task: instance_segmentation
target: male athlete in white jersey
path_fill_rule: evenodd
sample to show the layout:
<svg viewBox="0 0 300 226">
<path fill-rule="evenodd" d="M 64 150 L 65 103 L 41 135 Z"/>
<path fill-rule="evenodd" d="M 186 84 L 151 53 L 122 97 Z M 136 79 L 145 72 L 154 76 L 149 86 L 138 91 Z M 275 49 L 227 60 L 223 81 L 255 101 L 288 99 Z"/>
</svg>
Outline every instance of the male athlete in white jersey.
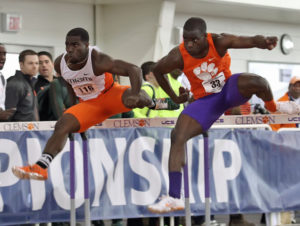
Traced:
<svg viewBox="0 0 300 226">
<path fill-rule="evenodd" d="M 53 159 L 63 148 L 70 133 L 86 131 L 90 127 L 99 123 L 112 116 L 119 113 L 128 111 L 132 108 L 138 107 L 153 106 L 153 102 L 147 94 L 142 90 L 140 90 L 142 81 L 142 74 L 140 68 L 132 64 L 120 60 L 116 60 L 92 47 L 89 46 L 89 36 L 87 31 L 82 28 L 74 28 L 67 33 L 65 44 L 66 46 L 66 53 L 58 57 L 55 61 L 55 70 L 60 75 L 71 85 L 76 95 L 80 99 L 80 103 L 71 107 L 65 111 L 63 115 L 56 124 L 54 132 L 48 141 L 42 155 L 36 164 L 22 167 L 13 167 L 12 171 L 19 179 L 29 179 L 46 180 L 48 177 L 47 169 Z M 113 81 L 112 74 L 128 76 L 132 87 L 119 85 Z"/>
</svg>

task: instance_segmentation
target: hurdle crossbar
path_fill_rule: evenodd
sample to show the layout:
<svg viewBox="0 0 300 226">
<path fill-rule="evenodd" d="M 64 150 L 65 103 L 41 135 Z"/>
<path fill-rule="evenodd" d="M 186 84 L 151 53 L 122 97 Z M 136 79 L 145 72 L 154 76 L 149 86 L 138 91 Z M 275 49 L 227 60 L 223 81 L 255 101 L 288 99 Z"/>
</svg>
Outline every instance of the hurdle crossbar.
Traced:
<svg viewBox="0 0 300 226">
<path fill-rule="evenodd" d="M 244 115 L 222 116 L 213 124 L 212 128 L 224 125 L 258 125 L 285 124 L 291 124 L 300 123 L 300 114 L 289 115 L 285 114 L 276 114 L 264 115 L 256 114 L 254 115 Z M 145 127 L 172 127 L 176 124 L 177 118 L 123 118 L 121 119 L 108 119 L 101 123 L 97 125 L 90 128 L 90 129 L 113 128 Z M 39 121 L 35 122 L 6 122 L 0 123 L 0 131 L 46 131 L 53 130 L 55 125 L 56 121 Z"/>
</svg>

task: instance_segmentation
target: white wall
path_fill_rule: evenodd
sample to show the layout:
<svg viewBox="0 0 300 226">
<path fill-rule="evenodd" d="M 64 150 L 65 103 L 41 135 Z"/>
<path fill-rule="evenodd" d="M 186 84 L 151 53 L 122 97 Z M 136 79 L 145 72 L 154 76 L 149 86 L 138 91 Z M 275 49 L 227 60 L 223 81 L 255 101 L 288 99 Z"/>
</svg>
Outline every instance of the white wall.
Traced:
<svg viewBox="0 0 300 226">
<path fill-rule="evenodd" d="M 64 44 L 66 32 L 75 27 L 83 27 L 89 31 L 91 40 L 93 44 L 93 9 L 92 5 L 88 4 L 57 2 L 57 1 L 17 0 L 0 0 L 0 11 L 3 13 L 17 13 L 22 15 L 23 24 L 22 25 L 22 30 L 18 33 L 0 33 L 0 42 L 9 44 L 13 44 L 54 47 L 54 58 L 63 52 L 65 48 Z"/>
<path fill-rule="evenodd" d="M 153 2 L 120 4 L 116 5 L 112 4 L 103 6 L 104 20 L 105 20 L 104 29 L 104 40 L 105 45 L 103 50 L 115 58 L 123 59 L 127 61 L 138 65 L 147 60 L 152 60 L 153 56 L 155 39 L 158 23 L 161 2 Z"/>
<path fill-rule="evenodd" d="M 103 26 L 103 35 L 101 35 L 102 41 L 103 51 L 116 59 L 121 59 L 139 66 L 146 61 L 153 60 L 155 39 L 158 25 L 159 15 L 161 4 L 160 2 L 148 2 L 144 3 L 113 4 L 102 6 L 101 17 L 104 21 Z M 121 84 L 129 84 L 129 79 L 121 76 Z"/>
<path fill-rule="evenodd" d="M 201 17 L 206 20 L 207 24 L 207 28 L 208 32 L 217 33 L 229 33 L 239 35 L 250 35 L 250 36 L 259 34 L 267 36 L 277 36 L 280 40 L 280 36 L 285 33 L 290 34 L 295 44 L 295 48 L 293 52 L 289 55 L 283 55 L 280 50 L 279 43 L 277 47 L 271 51 L 258 49 L 249 49 L 229 50 L 232 58 L 232 66 L 231 68 L 233 73 L 243 72 L 247 71 L 247 62 L 250 61 L 282 62 L 289 63 L 300 63 L 300 26 L 298 25 L 279 23 L 266 22 L 262 21 L 250 20 L 235 19 L 218 17 L 213 17 L 197 15 L 180 14 L 176 14 L 174 22 L 174 26 L 178 26 L 182 27 L 184 23 L 189 17 L 193 16 L 197 16 Z"/>
<path fill-rule="evenodd" d="M 111 4 L 105 5 L 97 5 L 96 12 L 96 43 L 104 52 L 110 55 L 114 58 L 118 58 L 139 65 L 145 61 L 153 59 L 154 53 L 155 39 L 158 27 L 159 17 L 162 1 L 146 1 L 148 2 Z M 54 47 L 54 58 L 64 51 L 64 44 L 66 32 L 72 28 L 80 26 L 85 28 L 89 31 L 92 45 L 94 42 L 93 4 L 77 3 L 58 1 L 22 0 L 0 0 L 0 12 L 14 12 L 23 15 L 23 27 L 21 31 L 16 34 L 0 32 L 0 42 L 11 44 L 30 45 L 39 46 Z M 282 62 L 300 63 L 300 26 L 293 24 L 276 23 L 260 21 L 217 17 L 213 16 L 203 16 L 206 20 L 208 25 L 208 31 L 218 33 L 225 32 L 243 35 L 253 35 L 257 34 L 268 35 L 275 35 L 279 37 L 284 33 L 289 33 L 293 38 L 295 45 L 295 50 L 288 56 L 281 54 L 279 46 L 275 49 L 271 51 L 254 49 L 242 50 L 231 50 L 232 60 L 232 72 L 238 72 L 247 71 L 247 64 L 248 60 L 255 61 Z M 191 16 L 202 16 L 198 15 L 186 14 L 177 12 L 175 15 L 174 26 L 182 27 L 185 21 Z"/>
</svg>

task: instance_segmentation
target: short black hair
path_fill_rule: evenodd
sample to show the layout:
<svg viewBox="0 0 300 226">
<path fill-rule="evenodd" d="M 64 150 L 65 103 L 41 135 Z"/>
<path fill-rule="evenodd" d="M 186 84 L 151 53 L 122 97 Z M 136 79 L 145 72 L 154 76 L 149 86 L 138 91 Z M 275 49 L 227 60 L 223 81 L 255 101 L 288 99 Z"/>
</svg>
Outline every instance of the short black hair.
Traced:
<svg viewBox="0 0 300 226">
<path fill-rule="evenodd" d="M 74 28 L 69 31 L 66 36 L 80 36 L 81 41 L 85 42 L 89 42 L 89 36 L 88 32 L 83 28 L 79 27 L 78 28 Z"/>
<path fill-rule="evenodd" d="M 20 62 L 24 63 L 25 59 L 26 56 L 29 55 L 38 55 L 35 51 L 28 49 L 27 50 L 23 50 L 19 55 L 19 62 Z"/>
<path fill-rule="evenodd" d="M 192 17 L 188 19 L 185 23 L 183 29 L 188 31 L 197 30 L 197 29 L 202 33 L 206 33 L 206 29 L 207 29 L 206 23 L 202 18 L 196 17 Z"/>
<path fill-rule="evenodd" d="M 52 53 L 50 53 L 46 51 L 40 51 L 39 53 L 38 51 L 38 56 L 40 56 L 45 55 L 49 57 L 52 62 L 53 62 L 53 58 L 51 54 Z"/>
<path fill-rule="evenodd" d="M 4 47 L 6 49 L 4 44 L 2 43 L 0 43 L 0 46 Z M 6 51 L 6 50 L 5 49 L 5 51 Z"/>
<path fill-rule="evenodd" d="M 153 72 L 154 66 L 155 66 L 155 62 L 152 61 L 148 61 L 144 63 L 141 65 L 143 79 L 146 81 L 146 80 L 145 76 L 151 72 Z"/>
</svg>

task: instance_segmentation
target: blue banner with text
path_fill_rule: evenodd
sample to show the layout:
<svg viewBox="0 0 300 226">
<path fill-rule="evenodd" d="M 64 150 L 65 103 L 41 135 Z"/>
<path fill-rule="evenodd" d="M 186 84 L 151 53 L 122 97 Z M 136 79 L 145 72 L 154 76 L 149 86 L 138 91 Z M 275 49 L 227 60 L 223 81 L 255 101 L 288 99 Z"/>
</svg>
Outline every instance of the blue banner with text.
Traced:
<svg viewBox="0 0 300 226">
<path fill-rule="evenodd" d="M 272 212 L 284 210 L 293 210 L 300 209 L 300 172 L 299 168 L 300 158 L 300 145 L 299 132 L 286 132 L 278 133 L 270 131 L 242 129 L 216 129 L 209 132 L 211 206 L 213 214 Z M 170 143 L 170 128 L 119 128 L 117 129 L 92 129 L 88 131 L 89 161 L 89 178 L 91 213 L 92 219 L 105 219 L 156 216 L 147 211 L 147 205 L 154 203 L 163 195 L 168 193 L 168 163 Z M 52 162 L 49 169 L 49 179 L 45 181 L 36 181 L 20 180 L 13 175 L 11 169 L 15 165 L 19 166 L 33 163 L 40 157 L 43 147 L 53 131 L 27 131 L 23 132 L 0 132 L 0 204 L 0 225 L 12 225 L 22 223 L 68 221 L 70 212 L 69 183 L 69 157 L 70 145 L 68 140 L 63 149 Z M 203 139 L 201 135 L 190 140 L 187 145 L 191 210 L 194 215 L 204 215 L 204 178 L 203 155 Z M 83 165 L 82 144 L 80 136 L 76 133 L 75 140 L 76 184 L 76 197 L 77 219 L 84 219 Z M 185 212 L 177 212 L 170 215 L 183 215 Z"/>
</svg>

